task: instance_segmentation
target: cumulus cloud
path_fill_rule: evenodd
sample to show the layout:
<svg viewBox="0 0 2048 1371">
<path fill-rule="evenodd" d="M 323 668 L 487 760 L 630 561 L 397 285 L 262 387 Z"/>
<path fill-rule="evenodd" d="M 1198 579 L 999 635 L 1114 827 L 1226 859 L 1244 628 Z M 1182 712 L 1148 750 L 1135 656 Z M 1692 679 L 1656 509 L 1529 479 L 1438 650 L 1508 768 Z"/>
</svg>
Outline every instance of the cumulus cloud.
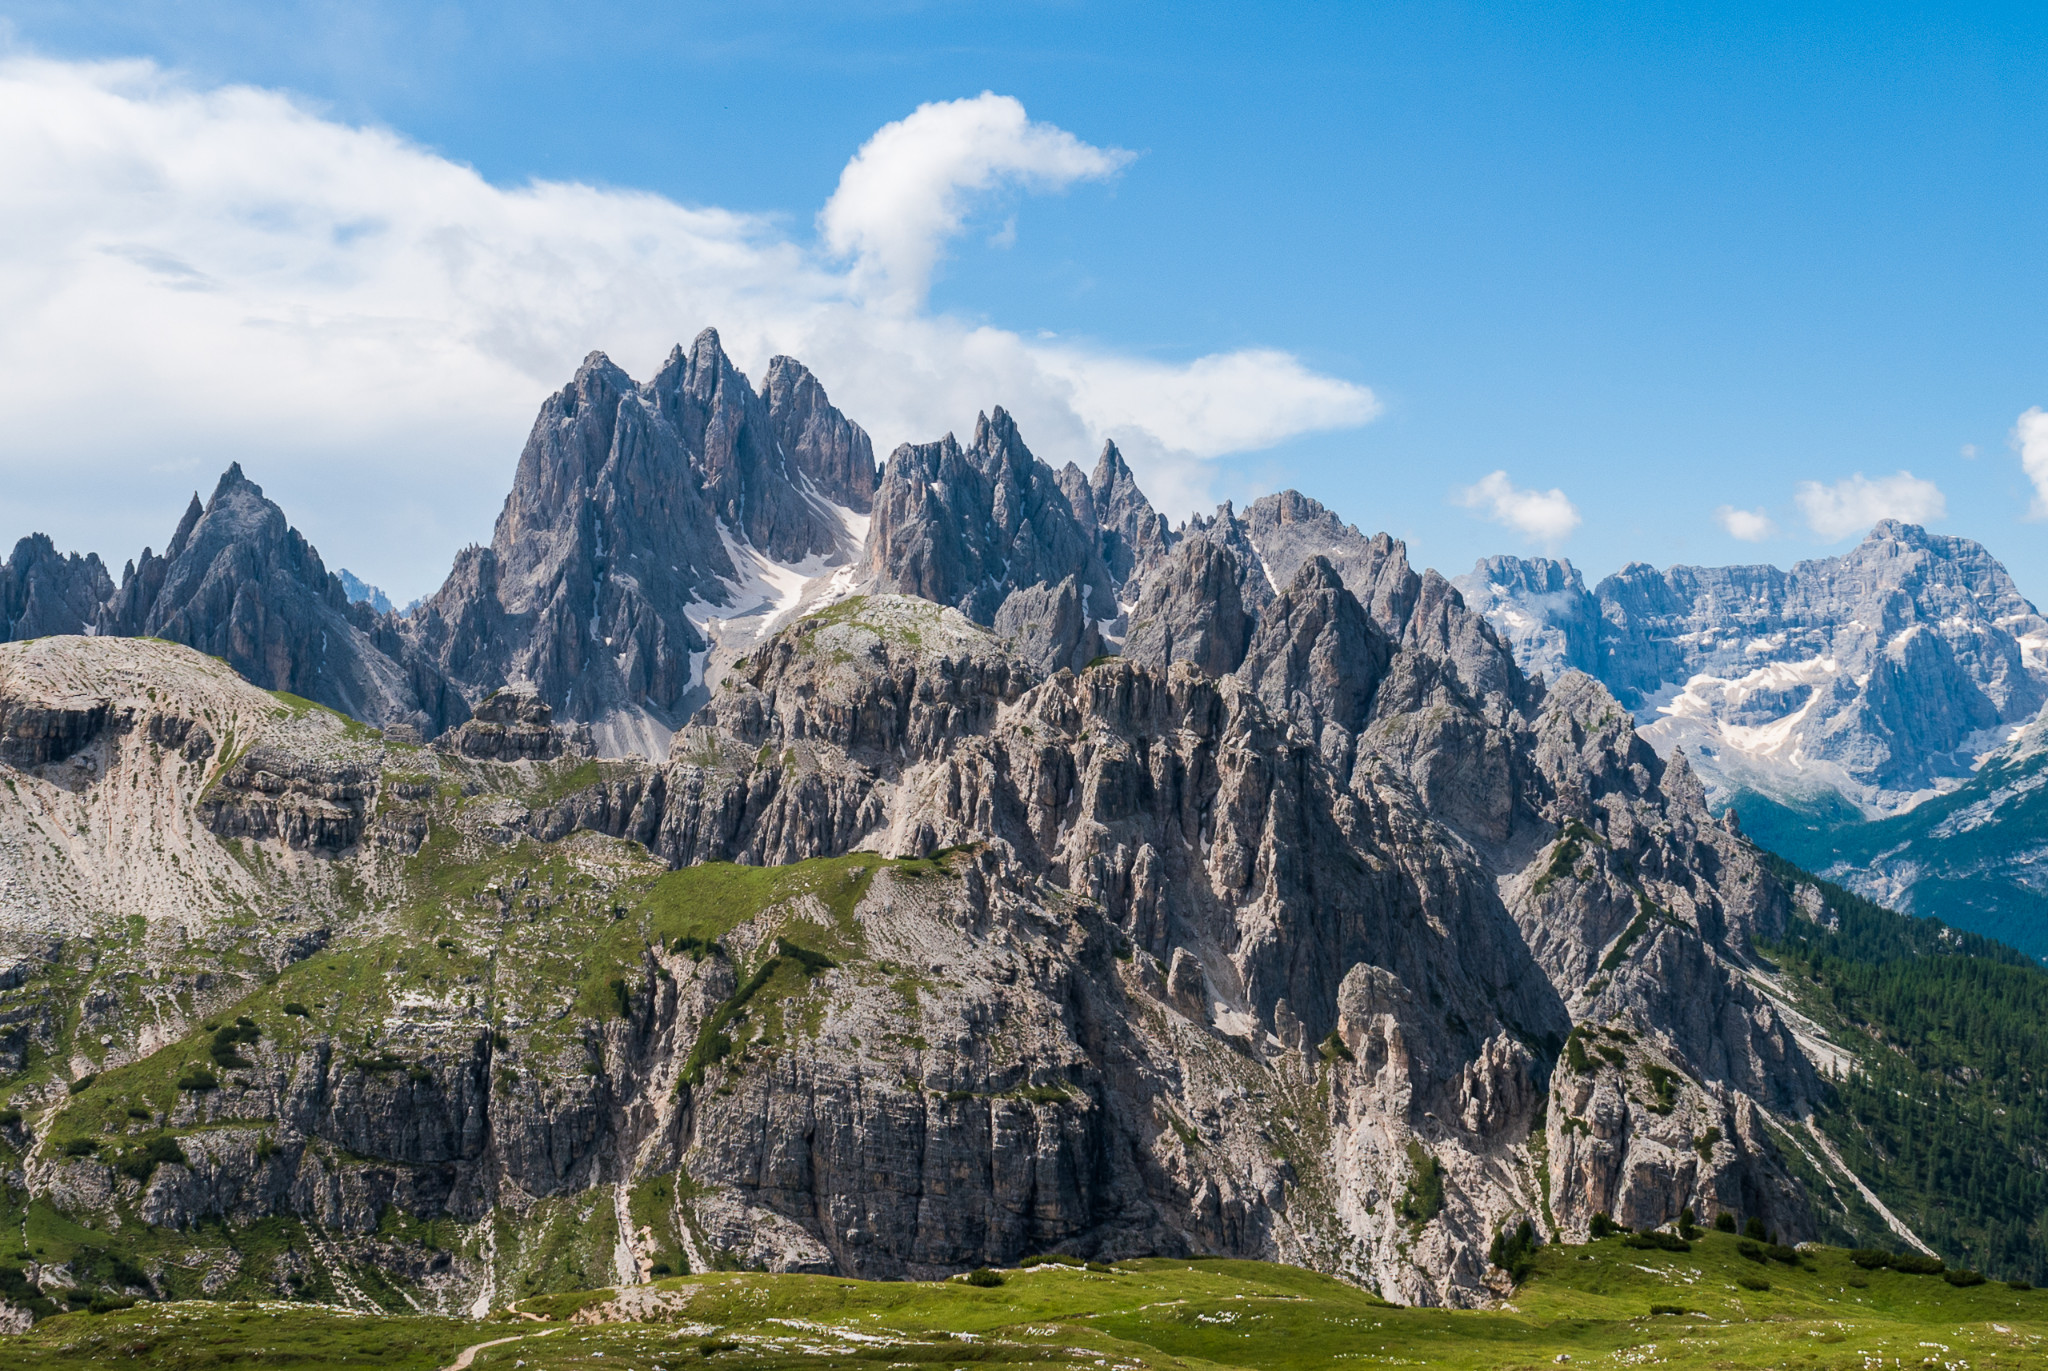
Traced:
<svg viewBox="0 0 2048 1371">
<path fill-rule="evenodd" d="M 1716 520 L 1726 533 L 1740 541 L 1759 542 L 1774 536 L 1778 530 L 1773 521 L 1762 508 L 1753 511 L 1722 504 L 1715 511 Z"/>
<path fill-rule="evenodd" d="M 2036 493 L 2030 512 L 2032 519 L 2048 518 L 2048 415 L 2039 407 L 2032 407 L 2019 417 L 2010 436 L 2011 445 L 2020 458 L 2023 470 L 2032 484 Z"/>
<path fill-rule="evenodd" d="M 1946 497 L 1933 482 L 1914 477 L 1909 471 L 1902 471 L 1872 481 L 1859 472 L 1829 486 L 1809 480 L 1796 487 L 1794 498 L 1811 529 L 1829 542 L 1863 532 L 1879 521 L 1888 518 L 1910 523 L 1925 523 L 1946 517 Z"/>
<path fill-rule="evenodd" d="M 1454 492 L 1454 501 L 1464 507 L 1475 510 L 1491 522 L 1511 527 L 1546 545 L 1555 545 L 1569 536 L 1581 522 L 1581 514 L 1560 488 L 1544 491 L 1516 488 L 1504 470 L 1496 470 L 1475 484 Z"/>
<path fill-rule="evenodd" d="M 404 597 L 436 585 L 458 543 L 487 533 L 537 405 L 595 347 L 644 378 L 672 346 L 712 323 L 741 367 L 757 378 L 777 351 L 803 358 L 882 450 L 970 425 L 977 410 L 1006 405 L 1042 457 L 1087 463 L 1110 436 L 1177 515 L 1207 496 L 1204 459 L 1372 418 L 1377 404 L 1367 388 L 1314 372 L 1286 353 L 1251 349 L 1173 364 L 964 322 L 920 307 L 931 268 L 982 192 L 1004 186 L 1044 191 L 1110 175 L 1128 159 L 1027 119 L 1017 102 L 995 96 L 922 107 L 860 148 L 820 218 L 820 242 L 799 241 L 769 218 L 679 204 L 654 194 L 555 181 L 504 188 L 389 131 L 335 123 L 278 91 L 195 87 L 147 63 L 69 63 L 29 57 L 0 61 L 0 389 L 10 440 L 0 451 L 0 533 L 43 528 L 64 544 L 126 555 L 165 538 L 185 495 L 236 458 L 281 501 L 327 556 Z"/>
<path fill-rule="evenodd" d="M 842 172 L 838 185 L 817 218 L 822 238 L 831 252 L 854 259 L 852 285 L 863 297 L 894 309 L 914 309 L 923 305 L 932 271 L 946 242 L 960 232 L 974 194 L 1008 184 L 1040 192 L 1062 190 L 1078 182 L 1109 178 L 1133 158 L 1128 151 L 1095 147 L 1054 126 L 1030 121 L 1021 101 L 985 91 L 976 98 L 922 104 L 908 117 L 884 126 L 861 147 Z M 1002 246 L 1015 240 L 1014 218 L 995 237 Z"/>
</svg>

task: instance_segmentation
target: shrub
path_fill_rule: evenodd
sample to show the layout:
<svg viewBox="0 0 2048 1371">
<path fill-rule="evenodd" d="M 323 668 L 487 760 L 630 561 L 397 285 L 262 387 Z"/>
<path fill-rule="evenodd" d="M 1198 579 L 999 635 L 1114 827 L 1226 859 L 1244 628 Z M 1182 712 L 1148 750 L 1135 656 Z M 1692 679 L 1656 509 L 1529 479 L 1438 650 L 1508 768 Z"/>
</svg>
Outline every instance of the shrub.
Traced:
<svg viewBox="0 0 2048 1371">
<path fill-rule="evenodd" d="M 1737 1225 L 1735 1217 L 1732 1212 L 1722 1211 L 1715 1216 L 1713 1226 L 1716 1231 L 1731 1234 L 1737 1232 Z M 1709 1129 L 1710 1132 L 1718 1131 Z"/>
<path fill-rule="evenodd" d="M 1768 1260 L 1764 1248 L 1757 1244 L 1746 1239 L 1738 1242 L 1737 1251 L 1740 1256 L 1757 1263 L 1761 1264 Z"/>
<path fill-rule="evenodd" d="M 97 1073 L 86 1073 L 69 1082 L 67 1087 L 69 1094 L 78 1095 L 88 1089 L 97 1080 Z"/>
<path fill-rule="evenodd" d="M 1679 1236 L 1658 1230 L 1652 1230 L 1637 1234 L 1630 1234 L 1624 1237 L 1624 1246 L 1640 1250 L 1656 1250 L 1672 1252 L 1688 1252 L 1692 1250 L 1691 1243 Z"/>
<path fill-rule="evenodd" d="M 73 1138 L 64 1143 L 61 1150 L 63 1155 L 70 1157 L 80 1157 L 92 1155 L 98 1150 L 99 1142 L 90 1138 Z"/>
<path fill-rule="evenodd" d="M 261 1038 L 261 1031 L 252 1019 L 240 1017 L 232 1024 L 215 1028 L 209 1053 L 215 1063 L 224 1069 L 232 1070 L 249 1068 L 253 1063 L 241 1055 L 238 1049 L 241 1043 L 253 1044 Z"/>
<path fill-rule="evenodd" d="M 2014 1279 L 2006 1282 L 2007 1287 L 2013 1291 L 2024 1292 L 2033 1290 L 2030 1282 L 2023 1279 Z"/>
<path fill-rule="evenodd" d="M 1626 1234 L 1631 1231 L 1626 1226 L 1616 1223 L 1606 1211 L 1598 1211 L 1592 1217 L 1589 1227 L 1591 1236 L 1597 1240 L 1617 1234 Z"/>
<path fill-rule="evenodd" d="M 1672 1114 L 1675 1105 L 1678 1079 L 1677 1074 L 1662 1065 L 1650 1064 L 1645 1067 L 1645 1075 L 1655 1098 L 1649 1106 L 1651 1111 L 1660 1115 Z"/>
<path fill-rule="evenodd" d="M 1099 1273 L 1116 1274 L 1116 1268 L 1112 1265 L 1098 1261 L 1090 1261 L 1085 1264 L 1085 1269 L 1091 1272 Z"/>
<path fill-rule="evenodd" d="M 1711 1160 L 1714 1147 L 1721 1139 L 1721 1133 L 1717 1126 L 1710 1126 L 1694 1140 L 1693 1146 L 1703 1161 Z M 1722 1231 L 1732 1232 L 1736 1230 L 1732 1214 L 1726 1214 L 1727 1225 Z M 1719 1227 L 1719 1217 L 1715 1223 Z"/>
<path fill-rule="evenodd" d="M 295 1001 L 285 1002 L 281 1011 L 287 1015 L 301 1017 L 310 1017 L 310 1012 L 303 1003 Z"/>
<path fill-rule="evenodd" d="M 1855 1264 L 1868 1270 L 1889 1268 L 1905 1274 L 1931 1275 L 1944 1273 L 1945 1263 L 1938 1257 L 1931 1257 L 1916 1253 L 1895 1253 L 1879 1249 L 1868 1248 L 1852 1250 L 1850 1257 Z"/>
<path fill-rule="evenodd" d="M 1504 1228 L 1495 1234 L 1489 1250 L 1489 1262 L 1507 1273 L 1514 1284 L 1520 1285 L 1534 1269 L 1537 1240 L 1532 1221 L 1526 1218 L 1512 1228 Z"/>
<path fill-rule="evenodd" d="M 1771 1289 L 1771 1282 L 1767 1279 L 1756 1276 L 1743 1275 L 1736 1278 L 1736 1284 L 1743 1289 L 1758 1292 L 1764 1292 Z"/>
<path fill-rule="evenodd" d="M 1582 1040 L 1575 1031 L 1566 1041 L 1566 1060 L 1572 1071 L 1578 1074 L 1592 1074 L 1596 1069 L 1586 1051 Z"/>
<path fill-rule="evenodd" d="M 1081 1267 L 1085 1265 L 1084 1259 L 1069 1254 L 1053 1252 L 1026 1256 L 1019 1264 L 1024 1269 L 1047 1265 L 1060 1265 L 1074 1267 Z"/>
<path fill-rule="evenodd" d="M 1769 1241 L 1769 1235 L 1762 1219 L 1758 1216 L 1751 1215 L 1747 1220 L 1742 1230 L 1744 1237 L 1759 1243 Z"/>
<path fill-rule="evenodd" d="M 129 1106 L 126 1110 L 126 1115 L 129 1119 L 147 1122 L 154 1118 L 150 1110 L 136 1106 Z"/>
<path fill-rule="evenodd" d="M 1686 1316 L 1690 1311 L 1682 1306 L 1660 1304 L 1652 1304 L 1649 1312 L 1653 1316 Z"/>
<path fill-rule="evenodd" d="M 22 1120 L 22 1114 L 19 1109 L 11 1108 L 0 1109 L 0 1127 L 11 1127 L 19 1124 Z"/>
<path fill-rule="evenodd" d="M 123 1157 L 117 1169 L 141 1183 L 147 1183 L 157 1166 L 166 1163 L 190 1165 L 176 1138 L 160 1136 L 152 1139 L 141 1148 Z"/>
<path fill-rule="evenodd" d="M 1444 1195 L 1441 1167 L 1437 1160 L 1417 1142 L 1410 1140 L 1407 1151 L 1413 1170 L 1398 1208 L 1399 1215 L 1406 1222 L 1419 1225 L 1434 1219 L 1443 1207 Z"/>
<path fill-rule="evenodd" d="M 994 1288 L 1004 1284 L 1004 1276 L 993 1270 L 985 1267 L 975 1269 L 966 1275 L 965 1280 L 967 1284 L 981 1288 Z"/>
<path fill-rule="evenodd" d="M 1970 1287 L 1984 1284 L 1986 1278 L 1978 1271 L 1967 1269 L 1948 1269 L 1943 1272 L 1943 1277 L 1950 1285 L 1958 1287 Z"/>
<path fill-rule="evenodd" d="M 218 1088 L 218 1080 L 211 1071 L 202 1065 L 192 1065 L 176 1081 L 176 1088 L 181 1091 L 205 1092 Z"/>
</svg>

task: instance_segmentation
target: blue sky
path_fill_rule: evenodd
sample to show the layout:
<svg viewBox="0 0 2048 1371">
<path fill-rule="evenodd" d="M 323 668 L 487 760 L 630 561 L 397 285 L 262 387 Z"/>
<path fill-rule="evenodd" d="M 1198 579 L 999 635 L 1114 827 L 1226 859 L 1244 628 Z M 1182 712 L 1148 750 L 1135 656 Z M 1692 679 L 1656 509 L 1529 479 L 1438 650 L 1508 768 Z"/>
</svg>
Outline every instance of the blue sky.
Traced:
<svg viewBox="0 0 2048 1371">
<path fill-rule="evenodd" d="M 1456 573 L 1487 551 L 1558 551 L 1595 577 L 1629 561 L 1792 561 L 1850 545 L 1861 516 L 1897 506 L 1988 544 L 2037 602 L 2048 598 L 2048 528 L 2010 436 L 2023 411 L 2048 402 L 2044 20 L 2003 8 L 1288 5 L 894 4 L 606 5 L 0 3 L 16 56 L 42 61 L 150 58 L 159 83 L 193 94 L 244 83 L 282 94 L 316 124 L 387 130 L 416 151 L 472 167 L 495 188 L 572 182 L 740 213 L 783 249 L 817 252 L 815 218 L 863 142 L 923 104 L 995 92 L 1086 145 L 1135 153 L 1115 174 L 1079 175 L 1047 194 L 1013 184 L 966 197 L 920 313 L 1172 374 L 1205 356 L 1287 354 L 1301 374 L 1371 390 L 1372 406 L 1326 390 L 1246 422 L 1241 442 L 1159 441 L 1159 484 L 1189 502 L 1297 485 L 1364 527 L 1406 536 L 1417 560 Z M 406 597 L 430 589 L 458 543 L 487 536 L 527 422 L 571 353 L 602 346 L 644 373 L 642 335 L 600 313 L 582 340 L 571 310 L 510 379 L 458 365 L 418 389 L 342 366 L 317 404 L 407 415 L 392 434 L 318 417 L 331 442 L 291 431 L 289 394 L 263 383 L 260 422 L 234 423 L 235 391 L 207 399 L 201 421 L 143 398 L 104 422 L 89 402 L 0 439 L 0 469 L 55 451 L 92 474 L 91 495 L 23 477 L 0 511 L 118 561 L 167 535 L 184 493 L 239 456 L 327 555 Z M 1088 462 L 1108 419 L 1026 429 L 1044 456 Z M 70 374 L 155 366 L 82 332 L 64 354 Z M 925 407 L 876 401 L 901 426 L 1013 399 L 963 393 Z M 183 357 L 160 393 L 211 396 Z M 373 507 L 336 492 L 352 471 L 384 492 Z M 158 352 L 209 354 L 166 322 Z M 674 318 L 676 338 L 709 321 L 744 336 L 745 319 Z M 1462 494 L 1500 471 L 1507 503 Z M 16 406 L 63 388 L 17 378 Z M 171 260 L 168 249 L 119 247 L 129 261 Z M 1556 488 L 1578 522 L 1539 498 Z"/>
</svg>

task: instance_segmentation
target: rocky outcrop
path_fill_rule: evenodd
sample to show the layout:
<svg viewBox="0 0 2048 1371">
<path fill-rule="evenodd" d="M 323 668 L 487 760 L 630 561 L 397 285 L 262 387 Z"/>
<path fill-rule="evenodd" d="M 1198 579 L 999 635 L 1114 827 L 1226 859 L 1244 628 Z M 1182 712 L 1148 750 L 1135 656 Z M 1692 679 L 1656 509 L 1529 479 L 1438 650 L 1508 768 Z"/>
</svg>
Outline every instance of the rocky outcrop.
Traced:
<svg viewBox="0 0 2048 1371">
<path fill-rule="evenodd" d="M 550 761 L 572 752 L 589 751 L 587 729 L 556 727 L 552 709 L 531 692 L 509 689 L 497 691 L 478 702 L 469 721 L 436 740 L 436 747 L 466 759 L 499 762 Z"/>
<path fill-rule="evenodd" d="M 889 457 L 876 495 L 865 555 L 867 584 L 876 591 L 912 595 L 957 608 L 975 622 L 989 626 L 1012 595 L 1073 580 L 1081 612 L 1066 618 L 1067 632 L 1032 639 L 1039 667 L 1051 670 L 1083 653 L 1087 623 L 1117 617 L 1115 589 L 1096 542 L 1096 530 L 1078 516 L 1055 471 L 1029 453 L 1011 417 L 999 408 L 978 420 L 972 444 L 963 449 L 951 434 L 936 443 L 903 446 Z M 1043 592 L 1010 618 L 1042 612 Z"/>
<path fill-rule="evenodd" d="M 95 622 L 101 606 L 115 591 L 110 576 L 96 554 L 59 554 L 49 536 L 40 533 L 21 538 L 5 563 L 0 563 L 0 641 L 15 641 L 58 634 L 73 634 L 87 631 Z"/>
<path fill-rule="evenodd" d="M 863 515 L 870 510 L 879 473 L 869 435 L 830 404 L 823 387 L 806 367 L 790 357 L 778 356 L 770 360 L 763 387 L 770 425 L 788 461 L 827 499 Z"/>
<path fill-rule="evenodd" d="M 404 724 L 430 735 L 467 717 L 465 701 L 429 659 L 401 649 L 395 657 L 378 646 L 373 632 L 379 621 L 366 606 L 353 606 L 310 544 L 236 464 L 230 467 L 203 508 L 196 495 L 161 557 L 146 551 L 125 569 L 120 587 L 100 610 L 95 627 L 101 634 L 169 639 L 222 658 L 254 684 L 318 702 L 374 725 Z"/>
<path fill-rule="evenodd" d="M 1240 586 L 1243 571 L 1236 557 L 1226 548 L 1209 539 L 1193 538 L 1182 541 L 1143 583 L 1143 590 L 1129 616 L 1124 652 L 1134 660 L 1162 668 L 1183 660 L 1214 676 L 1234 672 L 1244 658 L 1254 623 L 1243 602 Z"/>
</svg>

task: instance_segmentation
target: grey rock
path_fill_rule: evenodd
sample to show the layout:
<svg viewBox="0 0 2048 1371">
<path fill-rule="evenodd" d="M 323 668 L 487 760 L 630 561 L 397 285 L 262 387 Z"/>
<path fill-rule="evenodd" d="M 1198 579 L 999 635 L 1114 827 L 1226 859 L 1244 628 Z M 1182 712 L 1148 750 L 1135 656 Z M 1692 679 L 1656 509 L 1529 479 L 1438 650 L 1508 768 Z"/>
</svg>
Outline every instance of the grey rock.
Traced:
<svg viewBox="0 0 2048 1371">
<path fill-rule="evenodd" d="M 879 473 L 868 434 L 831 405 L 822 386 L 805 366 L 788 356 L 771 358 L 763 385 L 770 425 L 788 459 L 826 498 L 864 515 L 870 510 Z"/>
<path fill-rule="evenodd" d="M 991 624 L 1010 595 L 1074 579 L 1080 598 L 1080 618 L 1093 621 L 1117 617 L 1116 591 L 1096 543 L 1096 529 L 1074 510 L 1057 473 L 1030 453 L 1010 416 L 1000 408 L 978 419 L 973 442 L 963 449 L 951 434 L 936 443 L 902 446 L 889 457 L 875 499 L 866 552 L 867 584 L 876 591 L 913 595 L 957 608 L 978 624 Z M 1078 646 L 1063 634 L 1047 641 L 1048 655 L 1037 664 L 1047 670 L 1071 659 Z"/>
<path fill-rule="evenodd" d="M 1554 680 L 1571 669 L 1599 675 L 1601 656 L 1600 632 L 1603 621 L 1598 600 L 1588 591 L 1578 570 L 1569 561 L 1492 555 L 1477 562 L 1472 571 L 1451 581 L 1471 608 L 1485 617 L 1513 650 L 1522 668 Z"/>
<path fill-rule="evenodd" d="M 115 591 L 110 576 L 96 554 L 59 554 L 49 536 L 39 533 L 22 538 L 0 570 L 0 641 L 15 641 L 44 636 L 87 632 L 95 623 L 101 606 Z"/>
<path fill-rule="evenodd" d="M 1467 580 L 1488 614 L 1534 669 L 1576 666 L 1594 673 L 1631 709 L 1659 751 L 1687 750 L 1718 804 L 1749 790 L 1805 808 L 1831 791 L 1871 815 L 1897 813 L 1969 778 L 1980 756 L 2048 703 L 2048 622 L 2019 592 L 2002 566 L 1979 544 L 1886 519 L 1852 552 L 1792 567 L 1627 567 L 1596 586 L 1589 606 L 1568 564 L 1489 558 Z M 1586 617 L 1592 607 L 1599 615 L 1589 644 Z"/>
<path fill-rule="evenodd" d="M 162 557 L 148 552 L 125 570 L 121 585 L 98 613 L 94 629 L 106 635 L 166 638 L 220 657 L 259 686 L 304 697 L 374 725 L 405 724 L 430 735 L 467 717 L 466 702 L 430 659 L 401 645 L 384 624 L 384 639 L 397 655 L 378 645 L 378 620 L 363 606 L 352 607 L 336 578 L 327 572 L 316 552 L 236 464 L 230 467 L 203 508 L 195 495 Z"/>
<path fill-rule="evenodd" d="M 1130 615 L 1124 651 L 1131 659 L 1162 668 L 1184 661 L 1211 675 L 1229 675 L 1243 660 L 1255 622 L 1245 609 L 1240 588 L 1241 567 L 1229 549 L 1204 537 L 1183 540 L 1144 581 L 1142 593 Z"/>
</svg>

